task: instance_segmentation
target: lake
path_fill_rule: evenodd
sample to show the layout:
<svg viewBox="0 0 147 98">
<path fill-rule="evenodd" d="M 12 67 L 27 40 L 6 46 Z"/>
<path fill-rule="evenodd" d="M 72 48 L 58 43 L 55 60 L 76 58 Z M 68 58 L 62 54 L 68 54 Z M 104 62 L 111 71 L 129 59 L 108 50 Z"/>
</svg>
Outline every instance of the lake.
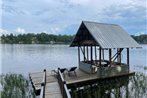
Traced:
<svg viewBox="0 0 147 98">
<path fill-rule="evenodd" d="M 1 73 L 10 73 L 8 72 L 15 73 L 19 73 L 24 75 L 28 75 L 29 72 L 43 71 L 43 69 L 51 70 L 60 67 L 65 67 L 78 66 L 78 59 L 77 52 L 77 48 L 69 47 L 69 45 L 57 45 L 39 44 L 2 44 L 0 45 L 1 61 Z M 135 49 L 131 49 L 130 54 L 130 64 L 131 70 L 136 71 L 147 73 L 144 69 L 145 66 L 147 66 L 147 45 L 140 45 L 144 48 Z M 126 54 L 124 53 L 122 57 L 123 60 L 125 60 Z"/>
<path fill-rule="evenodd" d="M 1 67 L 1 71 L 0 73 L 15 73 L 22 74 L 27 77 L 29 72 L 43 71 L 43 69 L 51 70 L 60 67 L 65 67 L 67 68 L 73 66 L 78 66 L 78 63 L 77 48 L 72 48 L 67 45 L 57 45 L 37 44 L 12 44 L 14 45 L 8 44 L 1 44 L 0 47 Z M 73 89 L 71 91 L 71 95 L 75 98 L 86 98 L 147 98 L 147 49 L 147 45 L 142 45 L 141 44 L 142 48 L 136 49 L 130 49 L 130 69 L 131 71 L 135 71 L 137 73 L 133 76 L 128 78 L 128 77 L 121 78 L 116 80 L 114 79 L 110 81 L 98 81 L 96 85 L 93 85 L 93 87 L 89 87 L 89 85 L 83 87 L 83 90 L 79 89 L 81 88 Z M 126 58 L 126 49 L 125 49 L 122 54 L 122 61 L 125 62 Z M 108 52 L 106 52 L 106 58 L 108 58 Z M 117 51 L 115 50 L 117 49 L 113 50 L 113 54 Z"/>
</svg>

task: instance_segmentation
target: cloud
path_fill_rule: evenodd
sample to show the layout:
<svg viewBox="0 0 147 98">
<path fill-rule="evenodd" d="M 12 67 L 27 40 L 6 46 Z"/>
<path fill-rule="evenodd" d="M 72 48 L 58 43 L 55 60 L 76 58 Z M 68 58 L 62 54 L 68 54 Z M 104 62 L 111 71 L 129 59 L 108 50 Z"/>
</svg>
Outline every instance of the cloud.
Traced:
<svg viewBox="0 0 147 98">
<path fill-rule="evenodd" d="M 144 32 L 138 32 L 134 35 L 137 36 L 145 34 Z"/>
<path fill-rule="evenodd" d="M 146 24 L 145 22 L 147 17 L 146 14 L 147 10 L 146 9 L 146 0 L 123 0 L 125 1 L 119 0 L 36 0 L 23 0 L 25 1 L 19 0 L 3 0 L 2 27 L 3 28 L 7 29 L 9 31 L 14 31 L 16 34 L 15 29 L 19 27 L 24 27 L 18 29 L 23 29 L 19 31 L 27 30 L 29 32 L 39 33 L 40 32 L 45 31 L 49 33 L 60 34 L 58 33 L 63 34 L 66 32 L 67 34 L 71 34 L 71 31 L 75 33 L 75 29 L 79 26 L 82 20 L 94 21 L 99 22 L 114 23 L 119 24 L 124 27 L 127 31 L 133 34 L 137 32 L 146 32 Z"/>
<path fill-rule="evenodd" d="M 141 3 L 131 3 L 133 4 L 117 5 L 112 5 L 104 9 L 103 8 L 103 12 L 98 13 L 102 15 L 100 16 L 104 18 L 102 20 L 105 22 L 113 23 L 118 24 L 122 26 L 124 28 L 130 33 L 135 34 L 137 32 L 147 32 L 146 29 L 147 24 L 146 23 L 147 16 L 146 15 L 146 6 L 143 5 L 145 4 L 141 5 L 139 4 Z"/>
<path fill-rule="evenodd" d="M 16 33 L 21 34 L 26 33 L 25 30 L 25 29 L 18 27 L 15 31 Z"/>
<path fill-rule="evenodd" d="M 0 36 L 3 34 L 10 34 L 10 32 L 4 29 L 0 28 Z"/>
</svg>

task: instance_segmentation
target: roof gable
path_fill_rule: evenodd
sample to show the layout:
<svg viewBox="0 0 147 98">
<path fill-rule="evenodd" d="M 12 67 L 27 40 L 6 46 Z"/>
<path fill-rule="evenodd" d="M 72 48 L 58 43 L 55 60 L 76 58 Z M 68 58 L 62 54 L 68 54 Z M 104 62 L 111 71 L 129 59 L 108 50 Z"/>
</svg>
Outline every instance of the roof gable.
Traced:
<svg viewBox="0 0 147 98">
<path fill-rule="evenodd" d="M 130 37 L 126 31 L 122 29 L 119 25 L 111 24 L 98 23 L 92 22 L 83 21 L 81 24 L 80 28 L 79 28 L 77 33 L 74 39 L 71 44 L 71 46 L 77 46 L 79 45 L 75 45 L 73 44 L 77 42 L 79 43 L 82 41 L 80 40 L 74 40 L 78 37 L 81 37 L 82 40 L 83 38 L 86 42 L 86 39 L 84 35 L 82 34 L 84 34 L 84 30 L 89 33 L 88 37 L 92 37 L 91 40 L 92 41 L 96 42 L 90 45 L 98 45 L 102 48 L 127 48 L 136 47 L 140 47 L 136 41 Z"/>
</svg>

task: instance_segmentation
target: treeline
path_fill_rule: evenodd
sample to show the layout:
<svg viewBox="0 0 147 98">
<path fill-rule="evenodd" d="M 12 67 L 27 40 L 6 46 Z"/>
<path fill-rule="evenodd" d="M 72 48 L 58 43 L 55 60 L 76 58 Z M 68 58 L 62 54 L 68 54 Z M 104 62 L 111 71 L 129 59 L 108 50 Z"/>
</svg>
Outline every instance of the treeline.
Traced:
<svg viewBox="0 0 147 98">
<path fill-rule="evenodd" d="M 140 44 L 147 44 L 147 34 L 143 34 L 138 36 L 131 35 L 133 39 L 134 39 Z"/>
<path fill-rule="evenodd" d="M 4 44 L 69 44 L 72 40 L 74 37 L 74 35 L 59 35 L 61 34 L 57 35 L 43 33 L 37 34 L 31 33 L 27 33 L 29 34 L 23 34 L 15 35 L 11 34 L 7 35 L 2 35 L 1 38 L 1 43 Z M 147 34 L 143 34 L 138 36 L 131 35 L 133 39 L 134 38 L 138 43 L 143 44 L 147 44 Z"/>
<path fill-rule="evenodd" d="M 7 35 L 2 35 L 1 38 L 1 43 L 12 44 L 69 44 L 72 40 L 74 35 L 56 35 L 43 33 L 37 34 L 29 33 L 27 34 L 23 34 L 15 35 L 11 34 Z"/>
</svg>

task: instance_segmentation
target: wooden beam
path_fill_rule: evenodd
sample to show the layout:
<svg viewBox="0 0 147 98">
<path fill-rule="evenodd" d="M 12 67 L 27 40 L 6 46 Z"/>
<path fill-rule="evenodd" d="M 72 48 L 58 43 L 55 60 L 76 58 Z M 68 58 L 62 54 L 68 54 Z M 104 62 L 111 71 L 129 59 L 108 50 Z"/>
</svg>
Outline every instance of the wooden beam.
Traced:
<svg viewBox="0 0 147 98">
<path fill-rule="evenodd" d="M 84 57 L 83 55 L 84 59 L 83 57 L 84 61 L 86 60 L 85 53 L 85 46 L 83 46 L 83 53 Z"/>
<path fill-rule="evenodd" d="M 102 49 L 103 61 L 104 59 L 104 49 Z"/>
<path fill-rule="evenodd" d="M 96 47 L 95 45 L 95 62 L 97 60 L 97 56 Z"/>
<path fill-rule="evenodd" d="M 112 53 L 112 49 L 109 49 L 109 61 L 111 67 L 111 59 Z"/>
<path fill-rule="evenodd" d="M 101 47 L 99 47 L 99 64 L 101 68 Z"/>
<path fill-rule="evenodd" d="M 93 57 L 93 50 L 91 45 L 91 63 L 92 65 Z"/>
<path fill-rule="evenodd" d="M 117 58 L 117 62 L 120 63 L 121 63 L 121 48 L 118 48 L 117 51 L 118 55 Z"/>
<path fill-rule="evenodd" d="M 129 61 L 129 48 L 127 48 L 127 63 L 128 67 L 130 62 Z"/>
<path fill-rule="evenodd" d="M 80 47 L 78 45 L 78 62 L 80 66 Z"/>
<path fill-rule="evenodd" d="M 88 47 L 87 45 L 87 62 L 89 60 L 89 56 Z"/>
</svg>

